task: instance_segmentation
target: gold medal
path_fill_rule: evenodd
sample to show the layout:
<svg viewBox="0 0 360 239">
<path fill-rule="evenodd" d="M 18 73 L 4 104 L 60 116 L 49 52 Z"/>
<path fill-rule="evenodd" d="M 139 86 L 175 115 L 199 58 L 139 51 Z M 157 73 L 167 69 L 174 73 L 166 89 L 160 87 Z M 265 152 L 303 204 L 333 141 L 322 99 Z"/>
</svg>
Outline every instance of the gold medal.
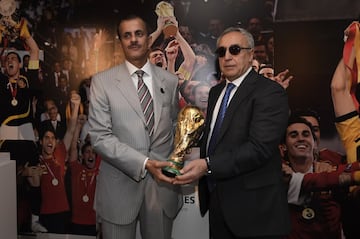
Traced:
<svg viewBox="0 0 360 239">
<path fill-rule="evenodd" d="M 57 182 L 59 181 L 55 178 L 52 179 L 52 184 L 53 186 L 57 186 L 59 182 Z"/>
<path fill-rule="evenodd" d="M 82 198 L 83 202 L 87 203 L 89 200 L 89 198 L 87 194 L 85 194 L 85 196 L 84 194 Z"/>
<path fill-rule="evenodd" d="M 307 220 L 310 220 L 314 218 L 315 216 L 315 211 L 311 208 L 307 208 L 309 207 L 305 208 L 304 208 L 302 212 L 302 217 Z"/>
<path fill-rule="evenodd" d="M 17 106 L 18 102 L 14 97 L 11 102 L 12 107 L 13 106 Z"/>
</svg>

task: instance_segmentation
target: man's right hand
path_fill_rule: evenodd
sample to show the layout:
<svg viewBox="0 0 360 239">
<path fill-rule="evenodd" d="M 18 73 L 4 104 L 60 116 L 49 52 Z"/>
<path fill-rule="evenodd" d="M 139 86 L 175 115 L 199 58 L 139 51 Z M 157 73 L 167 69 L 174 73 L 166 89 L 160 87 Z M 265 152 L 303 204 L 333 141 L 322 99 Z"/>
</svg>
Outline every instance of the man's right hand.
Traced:
<svg viewBox="0 0 360 239">
<path fill-rule="evenodd" d="M 173 183 L 174 179 L 174 178 L 169 177 L 165 176 L 162 172 L 162 168 L 169 166 L 172 166 L 172 163 L 167 161 L 161 161 L 149 159 L 150 160 L 147 160 L 145 167 L 148 172 L 152 174 L 157 182 L 161 182 L 161 181 L 169 183 Z"/>
</svg>

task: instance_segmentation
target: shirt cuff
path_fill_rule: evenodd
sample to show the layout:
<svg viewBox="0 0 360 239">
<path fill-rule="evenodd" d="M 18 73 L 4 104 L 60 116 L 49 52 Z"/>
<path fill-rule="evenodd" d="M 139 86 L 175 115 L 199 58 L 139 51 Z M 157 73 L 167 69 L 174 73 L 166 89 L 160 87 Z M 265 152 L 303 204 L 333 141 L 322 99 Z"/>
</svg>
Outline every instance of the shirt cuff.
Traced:
<svg viewBox="0 0 360 239">
<path fill-rule="evenodd" d="M 143 164 L 143 167 L 141 171 L 141 178 L 145 178 L 145 177 L 147 173 L 147 171 L 145 167 L 147 162 L 149 159 L 150 158 L 146 158 Z"/>
</svg>

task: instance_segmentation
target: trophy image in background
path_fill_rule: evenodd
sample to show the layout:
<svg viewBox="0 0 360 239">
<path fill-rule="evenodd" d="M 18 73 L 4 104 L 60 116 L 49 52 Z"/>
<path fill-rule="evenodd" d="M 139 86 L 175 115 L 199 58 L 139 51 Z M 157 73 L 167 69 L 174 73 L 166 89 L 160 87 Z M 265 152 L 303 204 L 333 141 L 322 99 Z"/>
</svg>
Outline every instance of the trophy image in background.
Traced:
<svg viewBox="0 0 360 239">
<path fill-rule="evenodd" d="M 4 42 L 5 47 L 9 41 L 15 41 L 19 36 L 25 39 L 30 36 L 27 26 L 27 22 L 24 18 L 20 18 L 19 13 L 17 9 L 15 0 L 1 0 L 0 3 L 0 43 Z"/>
<path fill-rule="evenodd" d="M 155 13 L 160 17 L 174 17 L 174 9 L 172 5 L 168 2 L 164 1 L 160 1 L 156 6 Z M 166 39 L 172 36 L 175 36 L 178 29 L 177 27 L 172 21 L 168 20 L 165 24 L 163 31 L 165 39 Z"/>
<path fill-rule="evenodd" d="M 174 149 L 168 160 L 174 164 L 172 166 L 163 168 L 162 171 L 163 174 L 169 177 L 174 177 L 182 174 L 178 171 L 183 168 L 184 164 L 183 159 L 185 155 L 192 147 L 196 145 L 200 138 L 204 127 L 205 119 L 201 111 L 198 107 L 194 106 L 187 105 L 180 111 L 178 115 L 177 124 L 174 143 Z"/>
</svg>

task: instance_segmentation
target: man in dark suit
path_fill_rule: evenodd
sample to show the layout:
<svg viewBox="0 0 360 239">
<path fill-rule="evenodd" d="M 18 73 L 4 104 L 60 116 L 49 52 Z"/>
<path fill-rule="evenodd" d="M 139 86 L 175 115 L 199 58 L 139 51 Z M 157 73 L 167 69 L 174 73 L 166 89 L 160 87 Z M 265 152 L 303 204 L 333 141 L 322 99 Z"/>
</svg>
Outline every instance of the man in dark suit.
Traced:
<svg viewBox="0 0 360 239">
<path fill-rule="evenodd" d="M 289 109 L 286 92 L 279 84 L 257 74 L 252 68 L 254 41 L 251 35 L 243 29 L 237 28 L 228 28 L 220 35 L 217 44 L 217 54 L 221 71 L 225 80 L 212 88 L 209 94 L 208 107 L 205 131 L 201 146 L 200 159 L 189 161 L 181 171 L 182 175 L 176 177 L 175 184 L 185 184 L 199 179 L 199 191 L 200 209 L 203 216 L 209 210 L 210 233 L 213 239 L 264 238 L 280 238 L 289 233 L 290 228 L 285 186 L 282 180 L 281 161 L 278 146 L 286 129 Z M 227 97 L 229 102 L 223 102 Z"/>
<path fill-rule="evenodd" d="M 66 132 L 66 128 L 65 117 L 61 118 L 61 122 L 59 119 L 59 115 L 58 108 L 56 105 L 54 100 L 49 99 L 45 101 L 46 114 L 47 113 L 49 118 L 42 121 L 40 124 L 41 129 L 45 129 L 52 128 L 55 133 L 56 137 L 57 138 L 61 140 L 63 139 Z"/>
</svg>

